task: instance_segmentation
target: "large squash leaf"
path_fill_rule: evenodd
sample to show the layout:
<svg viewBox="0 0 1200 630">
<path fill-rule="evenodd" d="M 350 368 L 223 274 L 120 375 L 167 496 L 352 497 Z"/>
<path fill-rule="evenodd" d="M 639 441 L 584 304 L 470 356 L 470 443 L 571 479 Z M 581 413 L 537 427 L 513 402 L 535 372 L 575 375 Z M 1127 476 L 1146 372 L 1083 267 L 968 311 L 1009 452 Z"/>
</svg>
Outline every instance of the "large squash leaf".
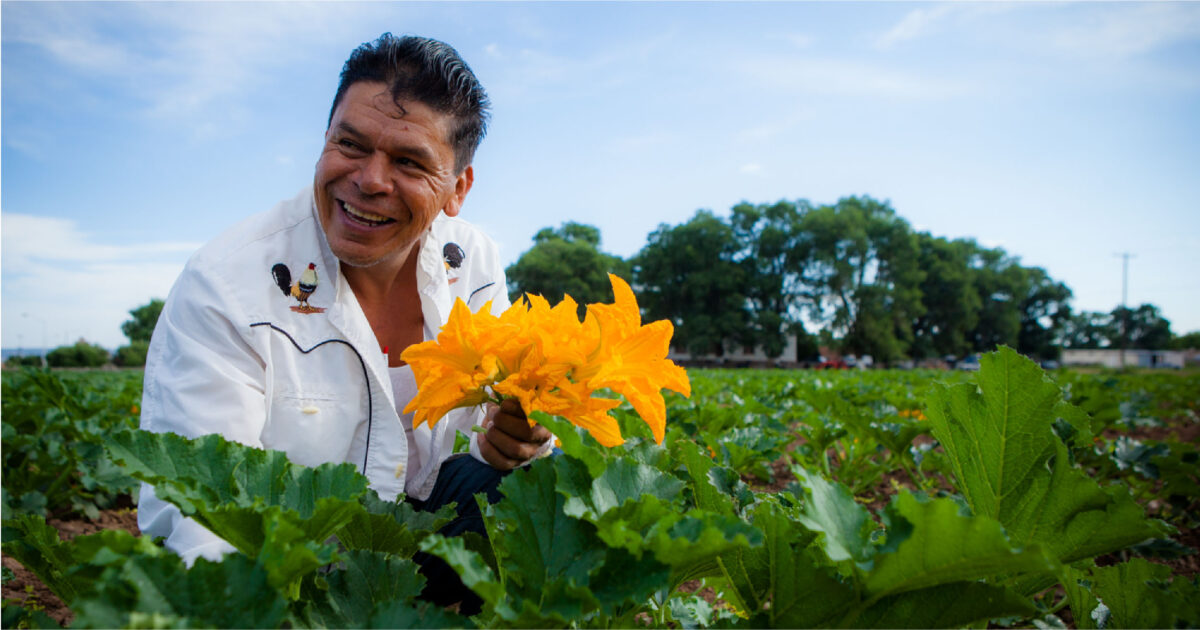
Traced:
<svg viewBox="0 0 1200 630">
<path fill-rule="evenodd" d="M 1163 534 L 1167 526 L 1147 519 L 1125 489 L 1118 487 L 1103 488 L 1072 465 L 1068 450 L 1052 429 L 1055 420 L 1063 415 L 1061 391 L 1036 364 L 1007 347 L 982 357 L 977 384 L 937 385 L 929 393 L 927 413 L 934 435 L 944 446 L 959 489 L 975 515 L 992 517 L 1002 524 L 1013 544 L 1020 546 L 1039 544 L 1063 564 L 1105 553 Z"/>
<path fill-rule="evenodd" d="M 297 621 L 314 628 L 415 627 L 463 627 L 468 620 L 448 613 L 429 603 L 413 601 L 420 593 L 426 581 L 414 561 L 377 552 L 352 551 L 342 555 L 339 569 L 324 576 L 324 590 L 310 584 L 304 592 L 307 603 Z"/>
<path fill-rule="evenodd" d="M 720 556 L 719 562 L 727 584 L 731 587 L 727 593 L 737 608 L 750 618 L 752 627 L 828 627 L 836 625 L 858 601 L 854 586 L 839 579 L 822 552 L 810 544 L 816 536 L 798 524 L 797 514 L 772 499 L 767 499 L 753 507 L 749 515 L 755 527 L 763 531 L 764 543 L 759 547 L 737 549 Z"/>
<path fill-rule="evenodd" d="M 181 560 L 172 554 L 154 556 L 134 555 L 107 571 L 94 594 L 79 599 L 72 607 L 76 614 L 74 626 L 83 628 L 168 627 L 272 628 L 280 626 L 286 611 L 285 599 L 269 584 L 267 572 L 244 556 L 233 553 L 218 564 L 201 558 L 190 568 L 185 568 Z"/>
<path fill-rule="evenodd" d="M 1106 628 L 1149 628 L 1194 627 L 1200 622 L 1200 594 L 1195 583 L 1181 577 L 1172 578 L 1170 567 L 1135 558 L 1129 561 L 1106 567 L 1092 567 L 1086 570 L 1073 568 L 1067 570 L 1065 584 L 1072 612 L 1078 628 L 1085 629 Z"/>
<path fill-rule="evenodd" d="M 283 589 L 292 600 L 299 596 L 300 577 L 332 561 L 337 547 L 325 542 L 336 532 L 367 511 L 360 500 L 367 493 L 367 480 L 350 464 L 326 464 L 314 469 L 290 463 L 283 452 L 258 449 L 231 442 L 216 434 L 192 440 L 177 435 L 132 431 L 116 434 L 109 445 L 113 459 L 123 463 L 134 477 L 155 485 L 156 495 L 177 505 L 185 513 L 266 568 L 272 585 Z"/>
</svg>

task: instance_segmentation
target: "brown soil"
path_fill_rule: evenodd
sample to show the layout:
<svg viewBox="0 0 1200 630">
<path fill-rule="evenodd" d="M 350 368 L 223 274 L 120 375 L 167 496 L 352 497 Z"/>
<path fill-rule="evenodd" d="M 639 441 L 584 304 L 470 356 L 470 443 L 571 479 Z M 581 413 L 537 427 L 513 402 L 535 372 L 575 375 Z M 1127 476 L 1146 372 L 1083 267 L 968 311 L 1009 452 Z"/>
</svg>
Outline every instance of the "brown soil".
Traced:
<svg viewBox="0 0 1200 630">
<path fill-rule="evenodd" d="M 790 469 L 790 456 L 785 455 L 770 463 L 772 478 L 770 482 L 766 482 L 752 474 L 741 474 L 742 479 L 754 492 L 775 493 L 782 491 L 789 483 L 797 479 Z"/>
<path fill-rule="evenodd" d="M 1113 440 L 1122 435 L 1141 441 L 1169 441 L 1173 439 L 1186 444 L 1195 444 L 1200 442 L 1200 422 L 1196 422 L 1186 418 L 1179 417 L 1165 419 L 1162 426 L 1137 426 L 1129 428 L 1112 428 L 1105 430 L 1102 434 L 1107 440 Z"/>
<path fill-rule="evenodd" d="M 29 609 L 39 609 L 62 626 L 66 626 L 72 621 L 73 615 L 68 607 L 30 571 L 11 557 L 6 556 L 2 558 L 3 566 L 14 572 L 14 579 L 4 584 L 2 590 L 4 600 L 12 600 Z M 95 521 L 85 519 L 75 520 L 49 519 L 48 523 L 59 531 L 60 538 L 66 540 L 104 530 L 124 530 L 136 535 L 140 534 L 137 524 L 136 511 L 128 508 L 102 511 Z"/>
</svg>

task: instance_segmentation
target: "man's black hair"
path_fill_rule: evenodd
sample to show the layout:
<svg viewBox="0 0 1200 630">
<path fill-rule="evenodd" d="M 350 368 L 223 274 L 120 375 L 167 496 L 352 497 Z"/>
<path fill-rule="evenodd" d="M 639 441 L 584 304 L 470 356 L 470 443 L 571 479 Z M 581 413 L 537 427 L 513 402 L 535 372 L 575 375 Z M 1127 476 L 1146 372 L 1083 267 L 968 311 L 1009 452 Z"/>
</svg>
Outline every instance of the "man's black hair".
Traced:
<svg viewBox="0 0 1200 630">
<path fill-rule="evenodd" d="M 375 41 L 363 44 L 353 51 L 343 67 L 327 125 L 331 124 L 334 113 L 351 85 L 361 81 L 383 82 L 389 86 L 393 99 L 399 106 L 402 99 L 414 99 L 441 113 L 451 115 L 454 119 L 449 140 L 454 150 L 456 172 L 460 172 L 472 162 L 474 153 L 486 133 L 489 102 L 485 91 L 470 68 L 454 48 L 440 41 L 416 36 L 397 37 L 385 32 Z"/>
</svg>

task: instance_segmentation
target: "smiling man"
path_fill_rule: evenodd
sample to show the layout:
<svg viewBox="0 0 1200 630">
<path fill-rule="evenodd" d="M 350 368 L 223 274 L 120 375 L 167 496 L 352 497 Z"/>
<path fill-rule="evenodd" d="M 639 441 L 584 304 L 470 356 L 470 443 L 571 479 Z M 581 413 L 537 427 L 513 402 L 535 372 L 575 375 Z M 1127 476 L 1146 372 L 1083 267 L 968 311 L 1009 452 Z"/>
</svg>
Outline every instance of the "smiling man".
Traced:
<svg viewBox="0 0 1200 630">
<path fill-rule="evenodd" d="M 471 530 L 486 535 L 473 494 L 484 492 L 494 502 L 502 474 L 546 452 L 552 436 L 541 426 L 530 427 L 518 405 L 454 411 L 434 427 L 412 425 L 412 415 L 401 412 L 416 391 L 411 370 L 399 360 L 405 347 L 435 337 L 457 299 L 501 313 L 508 305 L 505 280 L 494 243 L 458 216 L 474 181 L 472 158 L 485 132 L 488 101 L 481 84 L 452 47 L 432 39 L 386 35 L 355 50 L 342 70 L 312 188 L 230 229 L 194 255 L 172 289 L 153 336 L 147 362 L 141 423 L 144 429 L 193 437 L 215 433 L 248 445 L 284 451 L 295 463 L 353 462 L 383 499 L 403 495 L 419 509 L 433 510 L 456 501 L 460 516 L 442 532 L 452 535 Z M 218 558 L 233 548 L 145 488 L 139 504 L 139 525 L 144 533 L 160 537 L 189 563 L 197 557 Z M 465 612 L 478 603 L 439 559 L 421 558 L 428 581 L 425 597 L 443 605 L 464 599 Z M 471 436 L 470 455 L 451 455 L 457 429 Z M 475 423 L 486 427 L 483 433 L 469 432 Z"/>
</svg>

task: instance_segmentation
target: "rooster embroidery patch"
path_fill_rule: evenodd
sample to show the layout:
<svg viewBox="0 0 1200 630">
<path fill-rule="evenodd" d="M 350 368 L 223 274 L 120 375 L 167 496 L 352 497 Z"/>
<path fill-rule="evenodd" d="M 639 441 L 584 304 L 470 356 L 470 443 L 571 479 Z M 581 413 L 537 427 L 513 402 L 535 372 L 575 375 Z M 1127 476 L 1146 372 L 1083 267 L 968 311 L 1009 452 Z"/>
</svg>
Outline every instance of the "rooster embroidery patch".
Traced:
<svg viewBox="0 0 1200 630">
<path fill-rule="evenodd" d="M 460 268 L 465 258 L 465 251 L 457 244 L 452 242 L 446 244 L 443 249 L 444 264 L 448 273 L 448 284 L 454 284 L 458 279 L 456 270 Z"/>
<path fill-rule="evenodd" d="M 308 299 L 317 288 L 319 281 L 314 262 L 310 263 L 300 274 L 298 279 L 293 284 L 291 272 L 286 264 L 278 263 L 273 266 L 271 270 L 274 281 L 284 295 L 292 297 L 299 301 L 299 305 L 292 306 L 291 311 L 307 314 L 322 313 L 327 309 L 319 307 L 313 307 L 308 304 Z"/>
</svg>

